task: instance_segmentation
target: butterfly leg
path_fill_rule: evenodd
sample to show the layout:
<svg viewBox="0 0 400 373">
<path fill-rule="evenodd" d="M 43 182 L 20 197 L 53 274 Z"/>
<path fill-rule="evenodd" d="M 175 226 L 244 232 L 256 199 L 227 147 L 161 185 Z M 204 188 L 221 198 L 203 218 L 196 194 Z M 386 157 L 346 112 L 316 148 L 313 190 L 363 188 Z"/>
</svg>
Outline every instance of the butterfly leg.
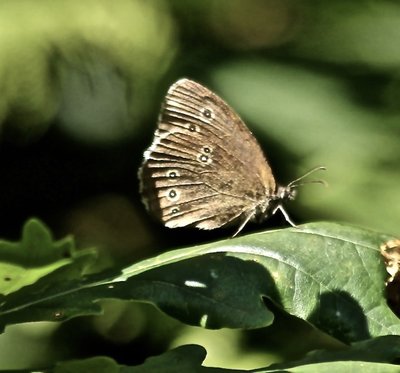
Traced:
<svg viewBox="0 0 400 373">
<path fill-rule="evenodd" d="M 254 211 L 252 209 L 245 217 L 236 231 L 232 236 L 233 239 L 244 227 L 254 215 Z"/>
<path fill-rule="evenodd" d="M 297 226 L 290 218 L 288 214 L 281 204 L 280 204 L 276 206 L 272 212 L 272 216 L 273 215 L 279 210 L 281 211 L 285 219 L 292 227 L 297 228 Z"/>
</svg>

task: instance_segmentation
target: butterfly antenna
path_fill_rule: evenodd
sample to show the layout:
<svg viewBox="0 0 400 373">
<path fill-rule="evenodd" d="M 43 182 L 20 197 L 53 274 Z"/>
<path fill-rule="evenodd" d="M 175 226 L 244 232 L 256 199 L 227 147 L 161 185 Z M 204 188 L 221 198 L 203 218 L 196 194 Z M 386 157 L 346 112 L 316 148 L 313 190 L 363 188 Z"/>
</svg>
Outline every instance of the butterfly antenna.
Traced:
<svg viewBox="0 0 400 373">
<path fill-rule="evenodd" d="M 319 183 L 324 185 L 327 186 L 327 183 L 323 180 L 315 180 L 305 181 L 301 183 L 297 183 L 297 182 L 302 180 L 311 174 L 317 171 L 322 170 L 326 170 L 326 167 L 322 166 L 318 166 L 310 170 L 298 178 L 292 181 L 287 185 L 288 187 L 295 186 L 297 187 L 298 186 L 311 183 Z"/>
<path fill-rule="evenodd" d="M 328 187 L 329 184 L 324 180 L 320 179 L 315 179 L 317 180 L 307 180 L 303 182 L 294 184 L 291 183 L 290 186 L 295 187 L 297 187 L 308 184 L 313 184 L 313 183 L 317 184 L 321 184 L 325 186 L 326 187 Z"/>
</svg>

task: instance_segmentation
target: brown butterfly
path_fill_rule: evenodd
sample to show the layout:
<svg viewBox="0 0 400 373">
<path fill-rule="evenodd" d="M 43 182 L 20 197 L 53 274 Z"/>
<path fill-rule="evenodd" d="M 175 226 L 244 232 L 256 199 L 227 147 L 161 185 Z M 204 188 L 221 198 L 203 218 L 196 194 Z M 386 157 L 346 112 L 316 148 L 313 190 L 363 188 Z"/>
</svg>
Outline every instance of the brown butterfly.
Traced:
<svg viewBox="0 0 400 373">
<path fill-rule="evenodd" d="M 144 152 L 144 162 L 139 170 L 140 188 L 143 201 L 149 211 L 170 228 L 189 226 L 210 230 L 233 223 L 239 226 L 234 235 L 240 232 L 247 222 L 251 220 L 263 221 L 280 209 L 289 224 L 294 225 L 282 205 L 283 201 L 294 199 L 300 180 L 317 170 L 326 169 L 318 166 L 285 186 L 277 186 L 269 165 L 257 141 L 241 119 L 221 98 L 200 84 L 188 79 L 181 79 L 169 88 L 162 109 L 152 145 Z M 320 180 L 312 180 L 308 182 L 324 183 Z"/>
</svg>

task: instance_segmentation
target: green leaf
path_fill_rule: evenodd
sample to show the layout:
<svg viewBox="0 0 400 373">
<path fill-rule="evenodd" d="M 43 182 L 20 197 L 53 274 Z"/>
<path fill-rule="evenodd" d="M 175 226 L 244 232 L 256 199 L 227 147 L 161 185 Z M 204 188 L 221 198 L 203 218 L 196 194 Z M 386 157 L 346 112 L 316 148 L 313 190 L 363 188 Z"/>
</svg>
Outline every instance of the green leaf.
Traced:
<svg viewBox="0 0 400 373">
<path fill-rule="evenodd" d="M 379 245 L 391 237 L 368 230 L 335 223 L 316 223 L 293 228 L 259 233 L 188 249 L 166 253 L 157 258 L 142 262 L 124 270 L 125 276 L 131 276 L 151 268 L 207 253 L 221 254 L 257 264 L 265 270 L 265 282 L 272 282 L 266 295 L 293 315 L 309 321 L 321 329 L 345 342 L 361 340 L 374 336 L 400 333 L 400 325 L 397 318 L 386 304 L 385 291 L 385 281 L 387 274 L 380 256 Z M 248 271 L 230 283 L 231 288 L 246 286 Z M 189 267 L 183 276 L 191 274 Z M 247 291 L 252 291 L 250 283 Z"/>
<path fill-rule="evenodd" d="M 255 263 L 243 261 L 233 257 L 227 257 L 223 254 L 196 257 L 163 266 L 126 278 L 114 274 L 108 277 L 104 273 L 100 276 L 88 276 L 80 280 L 76 277 L 67 280 L 64 272 L 74 267 L 61 268 L 38 282 L 4 298 L 0 305 L 0 323 L 4 325 L 17 322 L 47 320 L 64 320 L 81 315 L 96 314 L 102 311 L 95 301 L 106 298 L 114 298 L 152 302 L 169 314 L 187 323 L 212 328 L 230 327 L 252 328 L 270 325 L 274 316 L 265 306 L 262 300 L 262 295 L 272 293 L 272 281 L 266 281 L 267 277 L 265 270 Z"/>
<path fill-rule="evenodd" d="M 0 300 L 0 322 L 2 326 L 12 323 L 40 320 L 61 320 L 102 311 L 96 302 L 100 299 L 113 298 L 151 302 L 161 309 L 184 322 L 209 328 L 255 328 L 270 325 L 274 316 L 267 308 L 264 300 L 268 298 L 288 312 L 312 323 L 327 333 L 345 342 L 359 341 L 375 336 L 400 333 L 400 325 L 397 318 L 387 306 L 384 292 L 387 275 L 379 251 L 379 245 L 392 237 L 363 229 L 334 223 L 316 223 L 293 228 L 259 233 L 185 249 L 175 250 L 141 262 L 114 273 L 104 273 L 83 278 L 68 275 L 69 271 L 75 268 L 73 264 L 58 269 L 35 283 L 9 295 Z"/>
<path fill-rule="evenodd" d="M 68 361 L 57 364 L 53 371 L 55 373 L 90 372 L 90 371 L 102 373 L 110 372 L 133 373 L 155 373 L 162 372 L 166 373 L 183 372 L 215 372 L 228 373 L 233 372 L 240 373 L 245 371 L 237 370 L 212 368 L 201 366 L 206 354 L 206 352 L 203 347 L 196 345 L 184 345 L 166 352 L 158 356 L 148 358 L 143 364 L 136 366 L 124 366 L 117 364 L 114 360 L 103 357 L 96 357 L 88 359 Z"/>
<path fill-rule="evenodd" d="M 162 372 L 170 373 L 177 372 L 193 372 L 200 371 L 200 372 L 214 371 L 214 369 L 202 367 L 202 363 L 206 355 L 205 349 L 197 345 L 184 345 L 169 351 L 161 355 L 149 358 L 140 366 L 129 368 L 123 371 L 135 373 Z M 221 368 L 222 373 L 226 371 Z M 227 373 L 231 370 L 226 370 Z"/>
<path fill-rule="evenodd" d="M 91 372 L 102 373 L 114 373 L 121 372 L 121 367 L 113 359 L 105 357 L 94 357 L 86 359 L 79 360 L 75 360 L 58 363 L 52 371 L 54 373 L 81 373 Z"/>
<path fill-rule="evenodd" d="M 265 372 L 280 372 L 303 373 L 330 373 L 334 372 L 347 373 L 361 372 L 366 373 L 397 373 L 399 370 L 399 366 L 390 364 L 378 363 L 366 363 L 362 361 L 345 361 L 347 362 L 337 361 L 339 362 L 334 362 L 314 364 L 301 366 L 283 370 L 265 370 Z"/>
<path fill-rule="evenodd" d="M 0 240 L 0 294 L 6 295 L 16 291 L 27 285 L 35 283 L 41 278 L 64 266 L 71 264 L 74 260 L 80 256 L 95 256 L 94 250 L 76 252 L 74 242 L 70 236 L 58 241 L 53 241 L 50 231 L 38 219 L 31 219 L 25 225 L 23 229 L 22 238 L 20 242 L 11 242 Z"/>
<path fill-rule="evenodd" d="M 0 240 L 0 257 L 1 261 L 17 264 L 29 268 L 53 263 L 57 260 L 63 259 L 71 257 L 74 248 L 73 239 L 70 237 L 54 242 L 48 228 L 37 219 L 31 219 L 23 226 L 22 238 L 20 242 L 11 242 Z"/>
<path fill-rule="evenodd" d="M 376 372 L 399 372 L 399 366 L 391 363 L 397 360 L 400 355 L 400 336 L 387 336 L 361 342 L 340 350 L 329 351 L 321 350 L 311 352 L 303 359 L 288 363 L 274 364 L 268 367 L 251 370 L 245 372 L 330 372 L 336 371 L 341 372 L 354 372 L 358 371 L 375 373 Z M 245 371 L 220 368 L 206 367 L 202 365 L 207 353 L 202 346 L 195 345 L 184 345 L 157 356 L 148 358 L 143 364 L 136 366 L 120 366 L 111 359 L 102 357 L 58 363 L 53 372 L 58 373 L 87 371 L 106 372 L 129 372 L 133 373 L 150 372 L 204 372 L 239 373 Z"/>
<path fill-rule="evenodd" d="M 324 363 L 330 363 L 325 366 L 331 366 L 332 371 L 336 368 L 336 364 L 340 365 L 349 369 L 352 363 L 358 363 L 363 362 L 365 367 L 371 369 L 366 371 L 372 371 L 372 368 L 379 368 L 380 365 L 388 367 L 388 363 L 395 363 L 400 357 L 400 336 L 384 336 L 356 343 L 342 349 L 329 351 L 325 350 L 319 350 L 310 352 L 303 359 L 291 362 L 270 365 L 269 369 L 283 369 L 285 370 L 301 366 L 309 366 L 310 370 L 305 371 L 318 371 L 324 367 Z M 389 365 L 390 369 L 396 367 L 395 365 Z M 311 363 L 315 368 L 315 370 L 311 370 Z M 397 371 L 399 368 L 397 365 Z M 338 370 L 341 372 L 344 370 Z"/>
</svg>

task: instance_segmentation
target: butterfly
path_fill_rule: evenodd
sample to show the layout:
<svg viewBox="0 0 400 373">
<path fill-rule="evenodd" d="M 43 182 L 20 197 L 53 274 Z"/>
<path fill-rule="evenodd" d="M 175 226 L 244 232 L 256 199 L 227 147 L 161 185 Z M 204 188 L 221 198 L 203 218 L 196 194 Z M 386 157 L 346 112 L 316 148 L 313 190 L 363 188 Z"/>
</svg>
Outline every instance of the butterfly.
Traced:
<svg viewBox="0 0 400 373">
<path fill-rule="evenodd" d="M 138 172 L 142 199 L 148 211 L 169 228 L 191 226 L 208 230 L 234 224 L 238 226 L 234 236 L 238 234 L 249 221 L 262 221 L 280 210 L 290 225 L 295 226 L 283 206 L 283 201 L 295 199 L 296 188 L 301 185 L 300 181 L 310 174 L 326 167 L 317 167 L 285 186 L 277 185 L 271 169 L 256 139 L 235 111 L 217 95 L 199 83 L 184 78 L 179 80 L 169 88 L 162 106 L 152 145 L 144 152 L 144 160 Z M 325 183 L 320 180 L 312 180 L 308 182 Z"/>
</svg>

